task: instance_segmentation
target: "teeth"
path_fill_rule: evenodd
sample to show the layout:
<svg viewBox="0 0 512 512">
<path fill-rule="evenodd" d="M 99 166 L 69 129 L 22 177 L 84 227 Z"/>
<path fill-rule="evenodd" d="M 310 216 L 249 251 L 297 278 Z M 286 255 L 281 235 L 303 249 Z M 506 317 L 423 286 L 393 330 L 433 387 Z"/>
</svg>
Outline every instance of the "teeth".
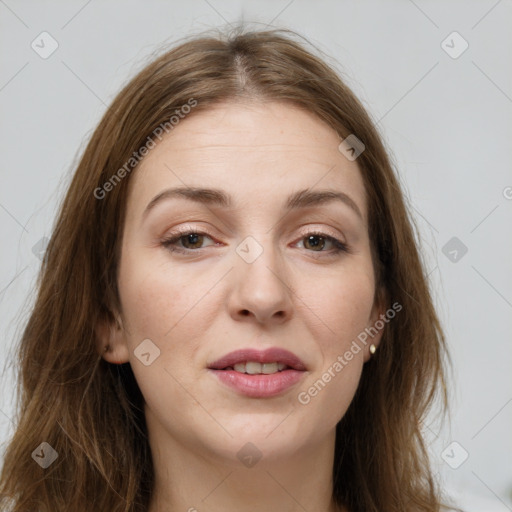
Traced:
<svg viewBox="0 0 512 512">
<path fill-rule="evenodd" d="M 233 366 L 234 370 L 241 373 L 246 373 L 251 375 L 260 374 L 273 374 L 286 368 L 286 364 L 274 362 L 270 363 L 249 362 L 244 363 L 238 363 Z"/>
<path fill-rule="evenodd" d="M 245 372 L 251 375 L 256 374 L 262 373 L 262 367 L 261 363 L 255 362 L 247 362 L 245 366 L 246 366 Z"/>
<path fill-rule="evenodd" d="M 262 367 L 262 373 L 265 374 L 272 374 L 277 372 L 278 370 L 278 364 L 274 362 L 275 363 L 265 363 L 261 365 Z"/>
</svg>

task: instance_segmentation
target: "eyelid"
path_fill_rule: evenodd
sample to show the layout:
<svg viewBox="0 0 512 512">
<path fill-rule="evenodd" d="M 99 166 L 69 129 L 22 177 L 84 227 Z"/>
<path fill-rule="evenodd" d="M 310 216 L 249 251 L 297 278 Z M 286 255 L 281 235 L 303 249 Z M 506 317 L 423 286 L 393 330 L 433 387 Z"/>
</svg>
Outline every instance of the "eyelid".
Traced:
<svg viewBox="0 0 512 512">
<path fill-rule="evenodd" d="M 304 225 L 299 227 L 300 230 L 301 228 L 302 236 L 316 232 L 320 235 L 327 235 L 333 238 L 338 239 L 342 242 L 345 243 L 344 237 L 339 237 L 341 236 L 329 228 L 323 227 L 320 228 L 316 227 L 312 227 L 309 225 L 303 228 Z M 176 231 L 170 233 L 163 238 L 169 238 L 176 235 L 180 233 L 185 234 L 192 232 L 203 235 L 206 235 L 212 238 L 216 237 L 208 231 L 193 225 L 186 224 L 176 229 Z"/>
<path fill-rule="evenodd" d="M 301 237 L 313 233 L 317 233 L 319 237 L 321 235 L 330 237 L 338 240 L 342 243 L 346 243 L 343 237 L 338 234 L 329 228 L 323 227 L 312 227 L 308 225 L 308 226 L 303 229 Z"/>
</svg>

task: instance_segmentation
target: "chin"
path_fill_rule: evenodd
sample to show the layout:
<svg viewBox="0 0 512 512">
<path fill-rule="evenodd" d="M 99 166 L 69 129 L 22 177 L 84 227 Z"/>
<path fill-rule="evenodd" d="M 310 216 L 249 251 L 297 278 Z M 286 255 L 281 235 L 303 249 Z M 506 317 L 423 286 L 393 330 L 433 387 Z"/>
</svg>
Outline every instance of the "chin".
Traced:
<svg viewBox="0 0 512 512">
<path fill-rule="evenodd" d="M 307 442 L 308 436 L 308 427 L 304 421 L 298 422 L 296 418 L 293 418 L 293 413 L 288 416 L 289 410 L 286 414 L 256 415 L 244 415 L 235 419 L 231 422 L 227 421 L 223 424 L 232 437 L 223 436 L 225 440 L 232 446 L 239 446 L 249 442 L 253 443 L 262 449 L 272 450 L 272 452 L 283 452 L 296 450 L 300 445 Z"/>
<path fill-rule="evenodd" d="M 218 465 L 221 460 L 226 465 L 235 469 L 240 469 L 241 465 L 250 468 L 255 466 L 259 469 L 269 468 L 276 463 L 281 463 L 285 459 L 296 454 L 302 445 L 305 439 L 291 439 L 286 436 L 275 436 L 271 435 L 266 438 L 266 434 L 256 437 L 246 434 L 239 436 L 235 435 L 227 441 L 224 439 L 218 445 L 210 446 L 210 453 L 214 459 L 213 463 Z"/>
</svg>

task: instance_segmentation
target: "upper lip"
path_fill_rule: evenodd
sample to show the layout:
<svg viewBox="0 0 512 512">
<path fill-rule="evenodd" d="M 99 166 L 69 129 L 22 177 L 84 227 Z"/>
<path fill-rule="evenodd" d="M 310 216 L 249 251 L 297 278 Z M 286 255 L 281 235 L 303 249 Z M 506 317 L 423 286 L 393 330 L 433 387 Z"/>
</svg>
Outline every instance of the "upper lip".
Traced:
<svg viewBox="0 0 512 512">
<path fill-rule="evenodd" d="M 289 351 L 284 349 L 274 347 L 262 351 L 250 348 L 237 350 L 229 353 L 212 363 L 208 365 L 209 369 L 221 370 L 227 367 L 232 366 L 238 363 L 250 362 L 269 363 L 275 362 L 284 364 L 296 370 L 306 371 L 305 365 L 296 355 Z"/>
</svg>

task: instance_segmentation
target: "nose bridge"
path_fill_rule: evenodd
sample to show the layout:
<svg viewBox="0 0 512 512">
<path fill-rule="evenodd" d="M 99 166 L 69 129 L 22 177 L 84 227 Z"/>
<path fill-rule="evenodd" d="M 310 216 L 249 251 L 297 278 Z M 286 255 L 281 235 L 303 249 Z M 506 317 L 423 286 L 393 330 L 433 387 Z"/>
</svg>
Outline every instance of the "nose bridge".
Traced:
<svg viewBox="0 0 512 512">
<path fill-rule="evenodd" d="M 284 274 L 283 262 L 279 254 L 279 249 L 275 245 L 271 233 L 260 233 L 262 234 L 249 235 L 240 242 L 236 249 L 236 300 L 234 306 L 234 313 L 239 314 L 242 310 L 246 316 L 248 311 L 262 321 L 269 318 L 278 313 L 279 317 L 289 314 L 291 289 Z"/>
</svg>

